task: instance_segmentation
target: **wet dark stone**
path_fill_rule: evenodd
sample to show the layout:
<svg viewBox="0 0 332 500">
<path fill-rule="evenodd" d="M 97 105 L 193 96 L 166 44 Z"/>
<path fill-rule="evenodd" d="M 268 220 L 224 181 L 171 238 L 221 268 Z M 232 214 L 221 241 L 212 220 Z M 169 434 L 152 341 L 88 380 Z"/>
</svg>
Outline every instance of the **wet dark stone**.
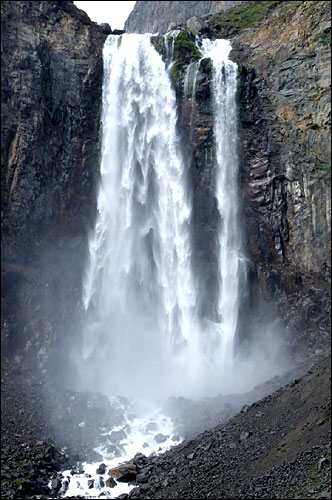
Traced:
<svg viewBox="0 0 332 500">
<path fill-rule="evenodd" d="M 156 435 L 155 434 L 154 439 L 156 443 L 161 443 L 165 442 L 168 438 L 168 436 L 166 436 L 161 433 L 160 433 Z"/>
<path fill-rule="evenodd" d="M 112 431 L 110 435 L 110 440 L 114 443 L 118 443 L 127 437 L 127 435 L 124 431 L 120 429 L 121 430 L 116 431 Z"/>
<path fill-rule="evenodd" d="M 105 483 L 106 487 L 112 488 L 116 486 L 116 481 L 112 478 L 111 477 L 107 479 Z"/>
<path fill-rule="evenodd" d="M 106 466 L 103 462 L 102 464 L 100 464 L 98 468 L 96 470 L 96 474 L 105 474 L 106 470 Z"/>
</svg>

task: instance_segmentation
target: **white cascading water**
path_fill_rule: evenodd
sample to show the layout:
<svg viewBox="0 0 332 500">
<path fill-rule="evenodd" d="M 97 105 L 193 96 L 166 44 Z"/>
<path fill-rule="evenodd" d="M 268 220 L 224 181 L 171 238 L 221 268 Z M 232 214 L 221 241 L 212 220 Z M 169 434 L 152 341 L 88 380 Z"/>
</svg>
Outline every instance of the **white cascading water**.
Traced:
<svg viewBox="0 0 332 500">
<path fill-rule="evenodd" d="M 186 163 L 181 155 L 176 128 L 176 106 L 175 95 L 161 57 L 150 43 L 150 35 L 126 35 L 121 37 L 109 36 L 104 47 L 103 134 L 101 170 L 101 183 L 98 196 L 98 215 L 95 230 L 89 244 L 90 259 L 84 285 L 84 305 L 87 312 L 87 327 L 85 333 L 84 357 L 90 360 L 95 380 L 107 393 L 131 396 L 149 396 L 172 393 L 171 385 L 176 384 L 175 367 L 174 352 L 179 352 L 186 342 L 195 343 L 194 323 L 196 292 L 193 283 L 190 262 L 190 200 L 187 192 Z"/>
<path fill-rule="evenodd" d="M 188 165 L 181 153 L 176 126 L 176 99 L 165 64 L 150 42 L 150 35 L 132 35 L 108 37 L 104 49 L 103 131 L 101 180 L 98 197 L 98 215 L 94 232 L 89 243 L 89 261 L 84 284 L 84 305 L 87 315 L 84 336 L 84 356 L 92 388 L 97 386 L 106 393 L 136 397 L 161 398 L 173 395 L 196 397 L 220 391 L 230 377 L 233 355 L 233 345 L 238 313 L 238 273 L 240 246 L 237 223 L 236 90 L 236 64 L 228 60 L 230 45 L 227 41 L 203 41 L 203 57 L 211 57 L 214 67 L 213 92 L 214 96 L 217 175 L 217 199 L 222 222 L 219 235 L 220 253 L 219 271 L 220 277 L 219 305 L 220 323 L 212 323 L 207 331 L 201 331 L 195 308 L 198 291 L 191 266 L 191 204 L 187 180 Z"/>
<path fill-rule="evenodd" d="M 217 335 L 219 344 L 215 358 L 217 362 L 216 371 L 220 366 L 224 378 L 232 387 L 231 380 L 233 376 L 234 342 L 238 319 L 239 305 L 239 281 L 245 266 L 241 251 L 241 240 L 238 217 L 239 202 L 238 197 L 238 185 L 237 126 L 238 122 L 236 100 L 238 66 L 228 58 L 231 48 L 230 42 L 226 40 L 212 40 L 202 39 L 202 49 L 203 57 L 209 57 L 213 64 L 213 75 L 212 86 L 214 117 L 214 130 L 216 146 L 216 161 L 217 165 L 216 186 L 216 195 L 221 222 L 218 236 L 219 240 L 219 287 L 218 310 L 220 318 L 220 324 L 217 328 Z"/>
</svg>

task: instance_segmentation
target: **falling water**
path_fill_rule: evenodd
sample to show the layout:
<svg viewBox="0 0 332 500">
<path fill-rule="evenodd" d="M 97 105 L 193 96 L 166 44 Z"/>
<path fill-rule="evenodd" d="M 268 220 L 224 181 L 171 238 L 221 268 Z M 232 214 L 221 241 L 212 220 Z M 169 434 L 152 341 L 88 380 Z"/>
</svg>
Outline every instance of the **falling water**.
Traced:
<svg viewBox="0 0 332 500">
<path fill-rule="evenodd" d="M 240 276 L 244 275 L 245 266 L 241 250 L 241 240 L 238 217 L 238 209 L 239 205 L 238 194 L 237 115 L 236 99 L 237 79 L 237 65 L 228 58 L 231 48 L 230 42 L 226 40 L 212 40 L 202 39 L 202 48 L 203 56 L 211 58 L 213 65 L 213 79 L 212 84 L 217 171 L 216 182 L 216 195 L 221 222 L 218 238 L 220 251 L 219 256 L 219 291 L 218 310 L 220 318 L 219 333 L 218 337 L 220 342 L 216 359 L 224 374 L 228 378 L 233 376 L 234 342 L 238 319 L 239 303 L 239 290 Z"/>
<path fill-rule="evenodd" d="M 214 68 L 213 85 L 217 175 L 217 198 L 221 221 L 219 236 L 219 322 L 210 324 L 205 331 L 198 319 L 196 304 L 199 291 L 191 265 L 191 208 L 188 172 L 189 166 L 181 152 L 176 126 L 176 99 L 165 64 L 150 43 L 150 35 L 134 35 L 109 36 L 104 48 L 103 129 L 101 180 L 98 197 L 98 214 L 95 229 L 89 243 L 89 261 L 85 277 L 83 302 L 86 312 L 84 339 L 84 371 L 89 374 L 90 386 L 111 394 L 120 394 L 132 397 L 166 397 L 172 395 L 200 396 L 219 391 L 231 377 L 234 338 L 237 325 L 240 249 L 237 219 L 237 202 L 236 111 L 235 100 L 237 67 L 228 58 L 229 42 L 203 40 L 203 57 L 211 57 Z M 192 67 L 192 79 L 196 80 L 198 63 Z"/>
<path fill-rule="evenodd" d="M 90 258 L 85 280 L 83 301 L 87 314 L 87 324 L 85 335 L 84 357 L 92 363 L 96 380 L 105 390 L 132 396 L 156 392 L 164 394 L 173 377 L 170 371 L 176 361 L 174 355 L 188 342 L 194 343 L 193 319 L 195 314 L 196 291 L 193 283 L 190 262 L 190 200 L 187 190 L 186 163 L 181 155 L 176 128 L 176 100 L 162 58 L 151 45 L 149 35 L 126 35 L 121 37 L 109 36 L 104 47 L 103 136 L 100 189 L 98 196 L 98 215 L 95 230 L 89 244 Z"/>
</svg>

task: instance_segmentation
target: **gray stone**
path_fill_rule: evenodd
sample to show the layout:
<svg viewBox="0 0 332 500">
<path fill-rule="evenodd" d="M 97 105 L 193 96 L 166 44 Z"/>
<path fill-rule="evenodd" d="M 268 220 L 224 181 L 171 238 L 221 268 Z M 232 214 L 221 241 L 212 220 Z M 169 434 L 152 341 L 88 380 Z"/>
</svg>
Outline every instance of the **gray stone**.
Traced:
<svg viewBox="0 0 332 500">
<path fill-rule="evenodd" d="M 247 431 L 243 432 L 242 432 L 240 436 L 240 441 L 243 441 L 247 439 L 252 433 Z"/>
<path fill-rule="evenodd" d="M 117 483 L 116 482 L 112 477 L 111 477 L 107 479 L 105 483 L 106 487 L 111 488 L 115 487 Z"/>
<path fill-rule="evenodd" d="M 194 16 L 187 20 L 187 22 L 186 25 L 189 31 L 191 31 L 194 35 L 198 35 L 200 31 L 205 25 L 205 23 L 200 20 L 195 16 Z"/>
<path fill-rule="evenodd" d="M 155 442 L 159 444 L 165 442 L 168 438 L 168 436 L 161 434 L 163 433 L 158 433 L 158 434 L 154 436 L 154 438 Z"/>
<path fill-rule="evenodd" d="M 111 432 L 110 437 L 111 442 L 116 443 L 118 444 L 121 441 L 125 439 L 126 439 L 127 435 L 125 431 L 121 429 L 120 430 Z"/>
</svg>

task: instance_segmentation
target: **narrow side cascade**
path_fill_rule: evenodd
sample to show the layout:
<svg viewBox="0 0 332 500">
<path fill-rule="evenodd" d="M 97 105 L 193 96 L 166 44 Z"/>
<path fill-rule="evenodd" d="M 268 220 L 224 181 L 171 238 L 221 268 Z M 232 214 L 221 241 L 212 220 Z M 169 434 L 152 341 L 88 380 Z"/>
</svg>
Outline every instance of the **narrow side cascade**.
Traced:
<svg viewBox="0 0 332 500">
<path fill-rule="evenodd" d="M 218 235 L 219 245 L 219 286 L 218 309 L 220 324 L 216 329 L 219 343 L 217 360 L 218 366 L 221 366 L 226 377 L 233 376 L 232 372 L 234 357 L 234 343 L 238 320 L 239 310 L 239 289 L 240 283 L 245 287 L 245 260 L 243 256 L 239 218 L 238 167 L 237 143 L 238 139 L 238 117 L 236 101 L 238 67 L 228 57 L 232 47 L 228 40 L 211 40 L 203 39 L 201 48 L 204 58 L 209 57 L 213 64 L 213 74 L 212 87 L 214 118 L 214 130 L 216 149 L 216 194 L 218 209 L 221 219 Z"/>
<path fill-rule="evenodd" d="M 196 305 L 200 290 L 192 268 L 191 232 L 196 230 L 191 223 L 191 190 L 188 173 L 189 167 L 181 151 L 176 125 L 177 120 L 175 92 L 172 88 L 169 69 L 150 42 L 150 35 L 108 36 L 104 49 L 103 136 L 101 168 L 101 182 L 98 197 L 98 214 L 95 229 L 89 241 L 89 260 L 85 276 L 83 302 L 86 313 L 84 336 L 82 374 L 90 389 L 97 387 L 109 395 L 119 394 L 131 397 L 164 398 L 173 395 L 196 397 L 232 389 L 233 348 L 238 316 L 241 257 L 241 240 L 238 227 L 237 158 L 236 64 L 229 60 L 230 44 L 225 40 L 202 41 L 202 56 L 211 58 L 214 67 L 213 88 L 217 178 L 216 194 L 221 221 L 218 236 L 220 252 L 219 269 L 218 321 L 201 324 Z M 192 68 L 191 94 L 193 102 L 198 62 Z"/>
</svg>

